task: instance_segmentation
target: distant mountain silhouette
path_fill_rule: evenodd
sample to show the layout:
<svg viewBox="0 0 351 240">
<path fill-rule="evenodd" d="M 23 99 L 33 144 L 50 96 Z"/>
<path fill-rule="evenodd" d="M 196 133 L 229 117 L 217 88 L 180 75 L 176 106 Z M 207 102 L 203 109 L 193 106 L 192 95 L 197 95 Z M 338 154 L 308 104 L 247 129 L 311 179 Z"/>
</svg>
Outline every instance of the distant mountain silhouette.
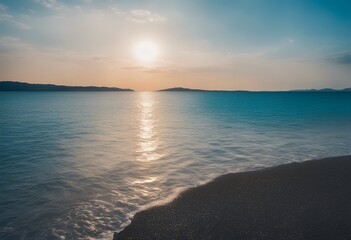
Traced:
<svg viewBox="0 0 351 240">
<path fill-rule="evenodd" d="M 199 89 L 195 89 L 179 87 L 173 87 L 175 88 L 171 88 L 159 90 L 157 91 L 189 91 L 206 92 L 247 92 L 249 91 L 243 90 L 209 90 Z"/>
<path fill-rule="evenodd" d="M 69 86 L 49 84 L 34 84 L 22 82 L 10 81 L 0 81 L 0 91 L 135 91 L 131 89 L 125 89 L 114 87 L 108 87 L 86 86 Z M 215 90 L 195 89 L 179 87 L 173 87 L 175 88 L 170 88 L 158 90 L 159 91 L 189 92 L 193 91 L 194 92 L 285 92 L 287 91 L 259 91 L 237 90 Z M 301 89 L 289 90 L 288 92 L 351 92 L 351 88 L 340 89 L 324 88 L 322 89 Z"/>
<path fill-rule="evenodd" d="M 177 87 L 173 87 L 175 88 L 171 88 L 159 90 L 160 91 L 206 91 L 208 90 L 194 89 L 187 88 Z"/>
<path fill-rule="evenodd" d="M 1 81 L 0 84 L 0 91 L 134 91 L 130 89 L 126 89 L 111 87 L 106 87 L 86 86 L 66 86 L 62 85 L 44 84 L 32 84 L 23 82 L 5 81 Z"/>
<path fill-rule="evenodd" d="M 351 91 L 351 88 L 339 89 L 341 90 L 329 88 L 317 89 L 300 89 L 284 91 L 259 91 L 239 90 L 210 90 L 198 89 L 194 89 L 179 87 L 173 87 L 175 88 L 171 88 L 159 90 L 157 91 L 182 91 L 186 92 L 190 91 L 205 92 L 344 92 Z"/>
<path fill-rule="evenodd" d="M 289 91 L 300 92 L 346 92 L 351 91 L 351 88 L 337 89 L 328 88 L 325 88 L 321 89 L 301 89 L 291 90 Z"/>
</svg>

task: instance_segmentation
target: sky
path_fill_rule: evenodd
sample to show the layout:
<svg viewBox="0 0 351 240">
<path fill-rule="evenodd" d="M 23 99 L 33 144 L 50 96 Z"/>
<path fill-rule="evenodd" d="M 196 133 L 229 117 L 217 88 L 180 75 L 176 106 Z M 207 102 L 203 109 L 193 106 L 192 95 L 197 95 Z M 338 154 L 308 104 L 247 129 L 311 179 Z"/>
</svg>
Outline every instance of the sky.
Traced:
<svg viewBox="0 0 351 240">
<path fill-rule="evenodd" d="M 235 90 L 282 90 L 332 87 L 339 88 L 351 87 L 351 0 L 284 0 L 86 0 L 0 0 L 0 81 L 8 80 L 35 83 L 47 83 L 63 85 L 96 86 L 110 86 L 134 89 L 138 91 L 146 91 L 174 87 Z"/>
</svg>

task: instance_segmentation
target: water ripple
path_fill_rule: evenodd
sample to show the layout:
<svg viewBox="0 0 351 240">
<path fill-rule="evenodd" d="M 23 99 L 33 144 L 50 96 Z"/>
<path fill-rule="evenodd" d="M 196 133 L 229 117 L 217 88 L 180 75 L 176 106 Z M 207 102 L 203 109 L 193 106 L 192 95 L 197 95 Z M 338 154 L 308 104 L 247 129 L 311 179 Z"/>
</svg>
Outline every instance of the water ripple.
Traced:
<svg viewBox="0 0 351 240">
<path fill-rule="evenodd" d="M 0 202 L 0 239 L 111 239 L 113 232 L 118 231 L 128 224 L 134 213 L 150 206 L 168 201 L 186 188 L 205 183 L 217 176 L 228 172 L 245 171 L 289 162 L 350 153 L 351 133 L 351 94 L 336 95 L 328 93 L 312 94 L 266 93 L 105 93 L 0 93 L 0 178 L 1 197 Z"/>
</svg>

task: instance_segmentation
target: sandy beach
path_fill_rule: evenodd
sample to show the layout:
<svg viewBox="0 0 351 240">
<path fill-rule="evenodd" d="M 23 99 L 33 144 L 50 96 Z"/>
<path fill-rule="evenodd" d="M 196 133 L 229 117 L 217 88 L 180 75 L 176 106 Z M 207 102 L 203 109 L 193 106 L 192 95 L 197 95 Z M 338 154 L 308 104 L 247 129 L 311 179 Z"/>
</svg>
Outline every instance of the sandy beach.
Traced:
<svg viewBox="0 0 351 240">
<path fill-rule="evenodd" d="M 206 184 L 185 191 L 168 204 L 151 208 L 136 214 L 131 224 L 122 231 L 114 236 L 114 240 L 137 239 L 279 239 L 289 240 L 306 239 L 312 240 L 351 239 L 351 156 L 343 156 L 283 165 L 250 172 L 234 173 L 221 176 Z"/>
</svg>

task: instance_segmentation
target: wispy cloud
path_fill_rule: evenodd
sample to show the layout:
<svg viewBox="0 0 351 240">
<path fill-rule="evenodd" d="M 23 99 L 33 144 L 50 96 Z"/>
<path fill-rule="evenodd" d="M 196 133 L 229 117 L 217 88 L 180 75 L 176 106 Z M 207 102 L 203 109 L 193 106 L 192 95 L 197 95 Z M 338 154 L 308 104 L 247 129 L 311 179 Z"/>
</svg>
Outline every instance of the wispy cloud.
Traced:
<svg viewBox="0 0 351 240">
<path fill-rule="evenodd" d="M 0 52 L 3 53 L 10 53 L 27 51 L 27 50 L 31 49 L 31 46 L 29 44 L 25 43 L 19 39 L 17 38 L 6 36 L 2 37 L 0 37 Z"/>
<path fill-rule="evenodd" d="M 166 18 L 156 13 L 154 13 L 148 10 L 142 9 L 135 9 L 128 11 L 123 11 L 119 9 L 114 8 L 110 8 L 117 14 L 125 17 L 125 19 L 131 21 L 139 23 L 144 23 L 151 22 L 149 23 L 156 22 L 161 22 L 166 21 Z"/>
<path fill-rule="evenodd" d="M 3 5 L 5 4 L 0 3 L 0 11 L 2 12 L 7 10 L 7 6 Z"/>
<path fill-rule="evenodd" d="M 0 21 L 8 23 L 18 28 L 28 30 L 32 28 L 26 24 L 23 23 L 15 19 L 15 17 L 9 13 L 8 13 L 6 5 L 0 3 Z"/>
<path fill-rule="evenodd" d="M 45 7 L 50 9 L 54 9 L 56 10 L 64 8 L 66 6 L 63 3 L 57 0 L 33 0 L 37 3 Z"/>
<path fill-rule="evenodd" d="M 337 64 L 346 65 L 351 64 L 351 53 L 339 53 L 341 54 L 336 54 L 332 56 L 329 56 L 328 59 L 330 62 Z"/>
<path fill-rule="evenodd" d="M 167 20 L 163 17 L 155 13 L 153 13 L 147 10 L 137 9 L 134 10 L 131 10 L 129 14 L 128 15 L 128 19 L 137 22 L 142 22 L 140 23 L 147 22 L 159 22 Z"/>
</svg>

